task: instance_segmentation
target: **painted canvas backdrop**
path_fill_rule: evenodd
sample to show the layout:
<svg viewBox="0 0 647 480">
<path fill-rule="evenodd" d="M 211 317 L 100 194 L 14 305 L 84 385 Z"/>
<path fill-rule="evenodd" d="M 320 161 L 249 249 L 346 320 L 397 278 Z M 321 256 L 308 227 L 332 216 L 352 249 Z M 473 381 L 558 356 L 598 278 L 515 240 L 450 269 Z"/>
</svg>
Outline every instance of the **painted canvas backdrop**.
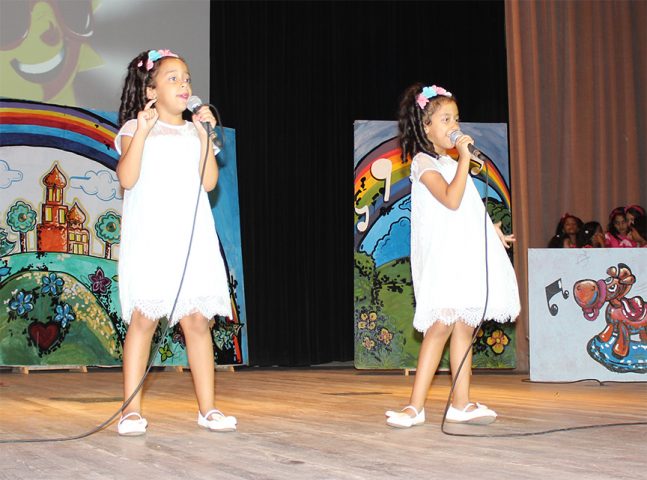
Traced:
<svg viewBox="0 0 647 480">
<path fill-rule="evenodd" d="M 393 121 L 356 121 L 354 125 L 354 325 L 355 367 L 365 369 L 415 368 L 422 336 L 413 329 L 414 298 L 410 266 L 410 159 L 403 163 L 400 157 L 401 152 L 397 139 L 397 124 Z M 476 143 L 493 160 L 487 164 L 487 178 L 484 172 L 472 178 L 481 196 L 485 197 L 487 180 L 487 208 L 493 222 L 502 221 L 503 231 L 511 232 L 511 225 L 507 125 L 501 124 L 461 123 L 461 129 L 474 138 Z M 487 322 L 480 328 L 474 350 L 473 364 L 477 368 L 515 368 L 515 325 Z M 448 367 L 446 351 L 440 368 Z"/>
<path fill-rule="evenodd" d="M 647 381 L 647 308 L 644 303 L 647 298 L 647 249 L 621 249 L 528 249 L 529 297 L 530 374 L 532 381 L 572 381 L 586 379 L 596 379 L 602 381 Z M 626 351 L 616 347 L 624 326 L 628 326 Z M 621 278 L 621 282 L 615 281 L 616 277 Z"/>
<path fill-rule="evenodd" d="M 118 159 L 113 143 L 117 130 L 115 114 L 27 101 L 4 99 L 0 104 L 0 365 L 120 365 L 126 328 L 120 317 L 117 268 L 119 245 L 122 193 L 114 170 Z M 209 195 L 220 240 L 213 248 L 220 249 L 226 262 L 234 318 L 215 317 L 212 332 L 217 362 L 221 364 L 242 364 L 247 362 L 247 336 L 239 220 L 235 146 L 235 131 L 225 128 L 224 148 L 218 159 L 221 166 L 218 188 Z M 187 365 L 184 338 L 178 327 L 169 331 L 155 353 L 155 365 Z"/>
<path fill-rule="evenodd" d="M 209 101 L 210 15 L 210 2 L 206 0 L 161 1 L 157 0 L 1 0 L 0 5 L 0 28 L 2 32 L 0 54 L 0 96 L 25 99 L 109 111 L 119 103 L 127 66 L 131 59 L 142 51 L 152 49 L 171 49 L 186 60 L 192 74 L 193 91 L 205 101 Z M 183 28 L 166 28 L 171 24 Z"/>
</svg>

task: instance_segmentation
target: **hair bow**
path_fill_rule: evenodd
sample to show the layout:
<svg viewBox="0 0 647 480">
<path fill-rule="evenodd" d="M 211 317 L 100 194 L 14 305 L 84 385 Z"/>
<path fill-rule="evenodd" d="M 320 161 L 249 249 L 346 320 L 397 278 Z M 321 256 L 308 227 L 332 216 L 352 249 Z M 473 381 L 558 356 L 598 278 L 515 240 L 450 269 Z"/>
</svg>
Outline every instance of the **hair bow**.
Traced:
<svg viewBox="0 0 647 480">
<path fill-rule="evenodd" d="M 416 101 L 420 108 L 423 109 L 425 108 L 430 99 L 439 95 L 448 97 L 452 97 L 452 95 L 449 91 L 439 86 L 434 85 L 430 86 L 427 86 L 423 88 L 421 93 L 416 97 Z"/>
<path fill-rule="evenodd" d="M 178 58 L 178 55 L 167 49 L 161 49 L 159 50 L 150 50 L 148 53 L 148 57 L 146 63 L 146 70 L 149 71 L 153 68 L 154 62 L 162 58 L 167 57 L 174 57 Z M 142 68 L 143 64 L 143 61 L 140 61 L 137 66 Z"/>
</svg>

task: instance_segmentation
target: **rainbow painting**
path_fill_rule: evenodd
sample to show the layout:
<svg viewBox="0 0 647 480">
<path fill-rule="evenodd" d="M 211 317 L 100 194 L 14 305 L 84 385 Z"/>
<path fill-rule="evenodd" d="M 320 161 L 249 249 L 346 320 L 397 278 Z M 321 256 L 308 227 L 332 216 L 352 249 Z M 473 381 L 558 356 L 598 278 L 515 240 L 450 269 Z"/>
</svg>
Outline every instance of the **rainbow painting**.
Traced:
<svg viewBox="0 0 647 480">
<path fill-rule="evenodd" d="M 119 157 L 113 143 L 118 129 L 116 124 L 106 117 L 111 116 L 116 119 L 116 114 L 99 114 L 85 109 L 21 100 L 1 100 L 0 105 L 0 146 L 24 146 L 49 147 L 75 153 L 94 160 L 111 169 L 115 169 Z"/>
</svg>

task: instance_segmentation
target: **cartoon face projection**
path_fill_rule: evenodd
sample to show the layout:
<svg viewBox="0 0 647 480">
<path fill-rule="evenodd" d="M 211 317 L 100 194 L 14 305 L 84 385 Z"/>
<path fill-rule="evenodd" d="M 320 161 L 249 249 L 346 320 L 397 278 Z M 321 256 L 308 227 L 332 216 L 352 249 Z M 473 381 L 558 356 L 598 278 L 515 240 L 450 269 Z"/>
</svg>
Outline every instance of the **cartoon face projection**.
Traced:
<svg viewBox="0 0 647 480">
<path fill-rule="evenodd" d="M 93 33 L 93 0 L 2 0 L 0 7 L 0 96 L 22 99 L 48 101 L 70 105 L 76 105 L 73 82 L 77 73 L 101 65 L 101 59 L 88 43 Z"/>
</svg>

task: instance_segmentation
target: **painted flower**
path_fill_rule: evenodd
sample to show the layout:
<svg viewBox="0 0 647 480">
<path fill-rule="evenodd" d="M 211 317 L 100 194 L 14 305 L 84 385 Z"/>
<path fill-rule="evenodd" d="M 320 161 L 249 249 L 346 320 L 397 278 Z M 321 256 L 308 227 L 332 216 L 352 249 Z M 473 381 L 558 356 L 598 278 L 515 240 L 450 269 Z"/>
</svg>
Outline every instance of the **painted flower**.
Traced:
<svg viewBox="0 0 647 480">
<path fill-rule="evenodd" d="M 106 277 L 102 269 L 98 267 L 95 273 L 87 276 L 91 282 L 91 289 L 93 293 L 106 294 L 108 289 L 112 282 L 109 278 Z"/>
<path fill-rule="evenodd" d="M 393 336 L 394 335 L 385 328 L 381 328 L 380 332 L 378 337 L 380 341 L 387 345 L 389 344 L 393 337 Z"/>
<path fill-rule="evenodd" d="M 370 330 L 374 330 L 376 326 L 376 322 L 373 321 L 368 323 L 368 329 Z"/>
<path fill-rule="evenodd" d="M 365 329 L 367 325 L 367 322 L 365 321 L 359 321 L 357 325 L 359 329 Z"/>
<path fill-rule="evenodd" d="M 371 321 L 375 321 L 377 319 L 377 315 L 376 312 L 370 312 L 369 314 L 369 318 Z"/>
<path fill-rule="evenodd" d="M 166 361 L 169 357 L 170 358 L 174 356 L 174 354 L 170 348 L 168 343 L 165 343 L 163 346 L 159 347 L 158 351 L 159 351 L 161 359 L 162 362 Z"/>
<path fill-rule="evenodd" d="M 4 263 L 0 265 L 0 279 L 4 276 L 8 275 L 10 271 L 10 269 L 7 265 L 6 262 L 2 262 Z"/>
<path fill-rule="evenodd" d="M 28 232 L 35 226 L 37 212 L 23 201 L 17 201 L 10 209 L 7 214 L 7 222 L 15 231 L 24 232 Z"/>
<path fill-rule="evenodd" d="M 42 278 L 42 282 L 41 293 L 46 294 L 50 294 L 55 296 L 59 294 L 62 287 L 64 283 L 63 279 L 57 276 L 56 273 L 50 273 L 49 275 Z"/>
<path fill-rule="evenodd" d="M 186 347 L 186 343 L 185 338 L 181 329 L 182 328 L 177 328 L 172 337 L 172 342 L 174 343 L 179 344 L 183 347 Z"/>
<path fill-rule="evenodd" d="M 75 315 L 71 308 L 67 303 L 57 305 L 55 310 L 56 314 L 53 321 L 60 323 L 62 328 L 65 328 L 71 321 L 75 320 Z"/>
<path fill-rule="evenodd" d="M 362 312 L 360 315 L 360 319 L 365 321 L 366 320 L 368 319 L 368 314 L 366 312 Z"/>
<path fill-rule="evenodd" d="M 9 305 L 10 309 L 15 311 L 19 315 L 21 316 L 29 312 L 34 309 L 33 300 L 33 294 L 27 294 L 23 291 L 19 291 L 15 298 L 13 298 Z"/>
<path fill-rule="evenodd" d="M 364 337 L 362 344 L 368 350 L 372 350 L 374 347 L 375 346 L 375 342 L 371 339 L 368 337 Z"/>
<path fill-rule="evenodd" d="M 492 332 L 491 336 L 487 338 L 486 342 L 492 349 L 496 354 L 501 354 L 504 350 L 506 345 L 508 345 L 509 341 L 508 337 L 504 334 L 502 330 L 496 330 Z"/>
</svg>

